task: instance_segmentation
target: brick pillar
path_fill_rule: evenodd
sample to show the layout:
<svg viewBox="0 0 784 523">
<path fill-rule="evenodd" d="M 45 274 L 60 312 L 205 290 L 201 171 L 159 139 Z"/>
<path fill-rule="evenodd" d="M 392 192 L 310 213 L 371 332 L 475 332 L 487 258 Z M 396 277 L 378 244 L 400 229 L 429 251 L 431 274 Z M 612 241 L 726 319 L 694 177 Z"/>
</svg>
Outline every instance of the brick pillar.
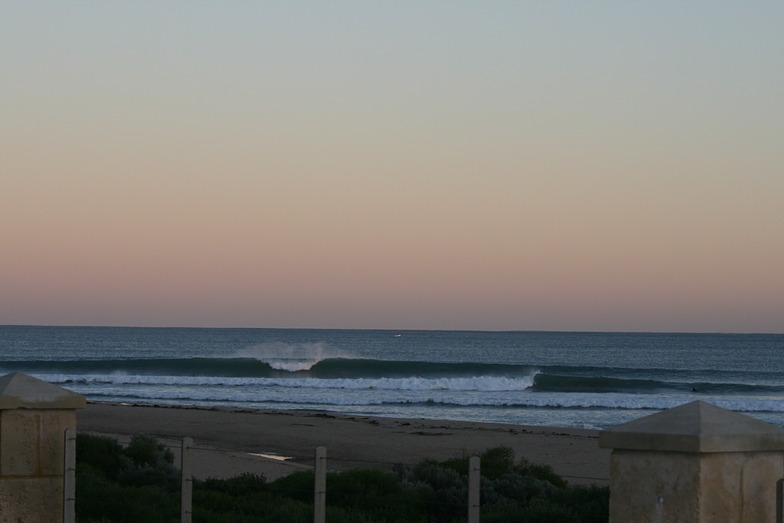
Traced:
<svg viewBox="0 0 784 523">
<path fill-rule="evenodd" d="M 777 481 L 784 476 L 784 430 L 758 420 L 700 401 L 696 401 L 618 426 L 600 433 L 599 446 L 612 449 L 610 480 L 610 523 L 656 522 L 691 522 L 698 523 L 775 521 Z"/>
<path fill-rule="evenodd" d="M 76 409 L 85 407 L 85 398 L 64 388 L 36 379 L 21 373 L 13 373 L 0 377 L 0 522 L 50 523 L 63 520 L 64 451 L 65 429 L 76 429 Z"/>
</svg>

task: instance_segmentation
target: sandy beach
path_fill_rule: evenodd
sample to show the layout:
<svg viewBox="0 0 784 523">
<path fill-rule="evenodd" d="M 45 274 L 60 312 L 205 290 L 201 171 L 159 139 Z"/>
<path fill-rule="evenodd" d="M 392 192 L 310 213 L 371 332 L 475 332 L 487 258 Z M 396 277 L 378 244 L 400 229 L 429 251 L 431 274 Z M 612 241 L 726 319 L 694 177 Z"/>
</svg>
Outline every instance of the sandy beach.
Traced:
<svg viewBox="0 0 784 523">
<path fill-rule="evenodd" d="M 157 437 L 171 447 L 177 457 L 181 439 L 190 436 L 194 442 L 194 474 L 197 478 L 234 476 L 244 472 L 263 473 L 269 480 L 312 466 L 316 446 L 326 446 L 330 471 L 372 466 L 389 467 L 396 463 L 413 464 L 425 458 L 441 459 L 478 454 L 489 448 L 504 445 L 513 449 L 518 458 L 523 457 L 532 462 L 547 464 L 571 483 L 607 485 L 609 476 L 609 450 L 598 448 L 598 432 L 592 430 L 438 420 L 400 419 L 342 415 L 319 412 L 252 410 L 225 408 L 198 408 L 99 403 L 91 403 L 78 413 L 78 431 L 113 436 L 125 443 L 133 434 L 149 434 Z"/>
</svg>

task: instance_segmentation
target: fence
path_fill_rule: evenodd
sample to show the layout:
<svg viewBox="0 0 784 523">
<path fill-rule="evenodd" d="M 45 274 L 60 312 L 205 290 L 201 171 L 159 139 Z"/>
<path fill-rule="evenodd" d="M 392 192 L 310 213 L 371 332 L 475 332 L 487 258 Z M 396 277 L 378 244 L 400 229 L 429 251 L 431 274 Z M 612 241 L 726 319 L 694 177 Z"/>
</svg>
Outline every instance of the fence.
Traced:
<svg viewBox="0 0 784 523">
<path fill-rule="evenodd" d="M 599 445 L 613 448 L 609 521 L 646 520 L 686 521 L 769 521 L 784 523 L 784 431 L 764 423 L 702 402 L 694 402 L 601 432 Z M 473 457 L 460 462 L 460 475 L 454 462 L 443 470 L 451 473 L 454 481 L 441 484 L 450 495 L 441 497 L 440 486 L 434 482 L 427 485 L 436 495 L 426 500 L 429 517 L 436 517 L 435 507 L 445 510 L 439 517 L 466 519 L 470 523 L 479 522 L 482 497 L 499 492 L 489 473 L 480 478 L 480 458 Z M 251 478 L 250 493 L 265 491 L 270 484 L 281 498 L 299 503 L 297 518 L 308 517 L 310 495 L 313 502 L 313 522 L 325 523 L 327 496 L 327 449 L 319 446 L 314 453 L 312 486 L 307 475 L 288 483 L 288 493 L 280 486 Z M 383 501 L 382 510 L 395 510 L 409 501 L 399 497 L 393 504 L 372 493 L 374 476 L 350 475 L 329 476 L 334 482 L 331 511 L 339 517 L 347 499 L 364 503 Z M 195 447 L 191 438 L 185 438 L 177 448 L 181 451 L 181 521 L 190 523 L 193 513 L 193 450 L 216 450 Z M 64 473 L 64 522 L 74 522 L 75 488 L 75 435 L 73 429 L 65 432 Z M 365 471 L 370 468 L 393 466 L 401 464 L 339 459 L 336 469 Z M 419 480 L 409 464 L 407 469 L 397 469 L 391 481 L 406 481 L 404 491 L 411 492 L 412 479 Z M 573 513 L 584 520 L 607 519 L 607 515 L 585 510 Z M 487 469 L 498 468 L 499 460 L 489 451 L 483 454 L 487 459 Z M 175 493 L 177 480 L 169 474 L 168 495 Z M 497 518 L 490 499 L 485 506 L 485 515 Z M 168 510 L 173 519 L 176 512 L 176 499 L 171 496 Z M 566 485 L 554 474 L 546 479 L 557 478 L 549 486 Z M 514 503 L 521 498 L 502 496 L 503 503 Z M 630 510 L 647 511 L 644 516 L 630 517 Z M 607 478 L 570 478 L 603 481 Z M 700 502 L 710 496 L 711 504 Z M 362 484 L 362 477 L 373 480 Z M 207 512 L 206 504 L 198 510 Z M 520 469 L 505 466 L 507 471 Z"/>
<path fill-rule="evenodd" d="M 313 490 L 314 496 L 313 523 L 326 523 L 327 477 L 327 447 L 320 446 L 315 449 L 314 470 L 314 485 Z M 191 523 L 192 509 L 192 496 L 193 480 L 191 462 L 191 452 L 194 448 L 192 439 L 187 437 L 182 440 L 181 453 L 181 523 Z M 480 523 L 480 457 L 472 456 L 469 460 L 468 494 L 467 505 L 468 523 Z"/>
<path fill-rule="evenodd" d="M 216 449 L 195 446 L 191 437 L 182 438 L 179 445 L 169 444 L 164 446 L 170 450 L 180 451 L 180 483 L 181 487 L 180 504 L 180 519 L 182 523 L 191 523 L 193 512 L 193 488 L 194 484 L 193 467 L 193 451 L 215 451 Z M 325 523 L 326 517 L 328 460 L 326 447 L 316 447 L 314 454 L 314 480 L 312 489 L 313 499 L 313 523 Z M 74 430 L 68 429 L 65 435 L 65 457 L 64 522 L 71 523 L 75 522 L 75 507 L 76 493 L 75 468 L 76 436 Z M 481 461 L 479 456 L 471 456 L 468 461 L 467 495 L 463 504 L 468 523 L 480 523 L 481 492 Z M 348 468 L 355 468 L 359 465 L 366 465 L 370 468 L 379 467 L 390 468 L 401 464 L 375 461 L 333 460 L 335 462 L 340 462 Z M 606 478 L 581 478 L 570 479 L 587 479 L 607 482 Z M 456 510 L 455 504 L 450 504 L 449 510 Z M 357 492 L 356 496 L 361 496 L 362 492 Z M 306 492 L 301 491 L 296 493 L 300 495 Z"/>
</svg>

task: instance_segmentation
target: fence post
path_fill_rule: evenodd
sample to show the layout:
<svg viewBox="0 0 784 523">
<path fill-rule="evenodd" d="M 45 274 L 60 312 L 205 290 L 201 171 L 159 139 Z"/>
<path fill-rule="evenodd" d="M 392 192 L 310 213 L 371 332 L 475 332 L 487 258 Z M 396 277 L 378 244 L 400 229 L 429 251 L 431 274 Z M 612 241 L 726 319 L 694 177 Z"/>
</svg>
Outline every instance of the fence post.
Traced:
<svg viewBox="0 0 784 523">
<path fill-rule="evenodd" d="M 75 523 L 75 499 L 76 443 L 76 431 L 73 429 L 66 429 L 64 435 L 65 435 L 64 446 L 64 457 L 63 512 L 63 523 Z"/>
<path fill-rule="evenodd" d="M 315 471 L 314 494 L 314 523 L 325 523 L 326 491 L 326 448 L 322 446 L 316 448 L 314 473 Z"/>
<path fill-rule="evenodd" d="M 192 519 L 192 490 L 193 482 L 192 477 L 191 458 L 190 451 L 193 445 L 193 440 L 189 436 L 182 439 L 181 458 L 181 523 L 191 523 Z"/>
<path fill-rule="evenodd" d="M 479 523 L 480 519 L 480 459 L 477 455 L 469 458 L 468 497 L 468 523 Z"/>
</svg>

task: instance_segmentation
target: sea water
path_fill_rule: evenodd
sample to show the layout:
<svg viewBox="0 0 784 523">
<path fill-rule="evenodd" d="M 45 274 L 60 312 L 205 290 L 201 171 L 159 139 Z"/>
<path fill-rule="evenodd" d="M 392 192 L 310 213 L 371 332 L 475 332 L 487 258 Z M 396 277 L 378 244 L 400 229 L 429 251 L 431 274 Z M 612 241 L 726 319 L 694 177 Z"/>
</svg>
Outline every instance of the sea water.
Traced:
<svg viewBox="0 0 784 523">
<path fill-rule="evenodd" d="M 605 428 L 698 399 L 784 427 L 784 334 L 697 334 L 344 330 L 80 327 L 0 326 L 0 374 L 20 371 L 73 390 L 94 401 L 258 409 L 302 409 L 359 415 L 460 420 L 587 428 Z"/>
</svg>

